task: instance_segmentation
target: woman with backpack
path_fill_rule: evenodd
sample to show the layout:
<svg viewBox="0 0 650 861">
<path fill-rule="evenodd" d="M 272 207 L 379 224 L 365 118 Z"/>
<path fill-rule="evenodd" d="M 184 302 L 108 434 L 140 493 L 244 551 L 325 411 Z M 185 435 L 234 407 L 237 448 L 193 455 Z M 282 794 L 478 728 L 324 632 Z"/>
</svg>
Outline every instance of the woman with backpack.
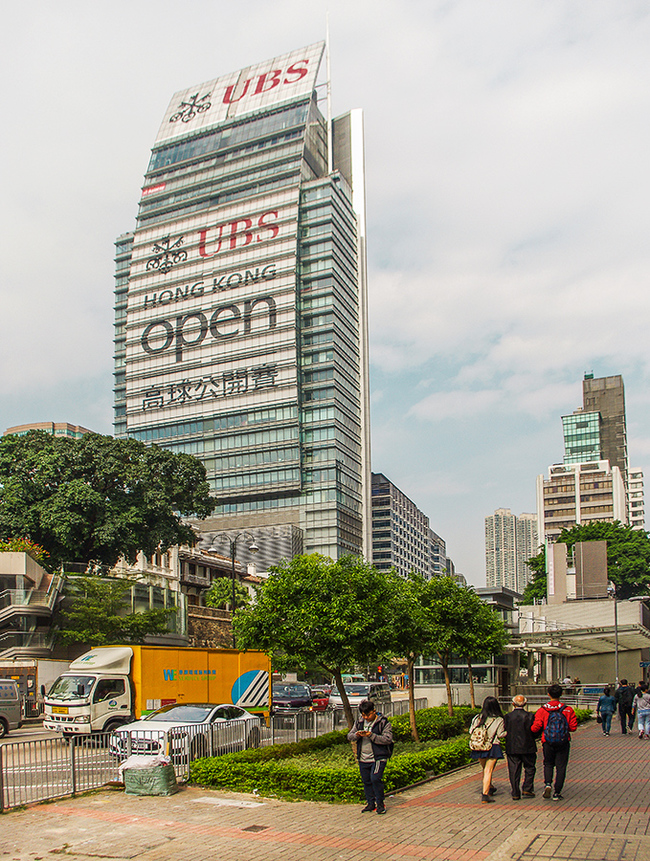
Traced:
<svg viewBox="0 0 650 861">
<path fill-rule="evenodd" d="M 483 701 L 481 713 L 473 718 L 469 728 L 470 742 L 470 754 L 473 759 L 479 761 L 483 770 L 481 803 L 492 803 L 492 796 L 498 791 L 492 784 L 492 777 L 497 761 L 504 758 L 503 752 L 500 741 L 506 734 L 503 714 L 498 701 L 495 697 L 489 696 Z"/>
</svg>

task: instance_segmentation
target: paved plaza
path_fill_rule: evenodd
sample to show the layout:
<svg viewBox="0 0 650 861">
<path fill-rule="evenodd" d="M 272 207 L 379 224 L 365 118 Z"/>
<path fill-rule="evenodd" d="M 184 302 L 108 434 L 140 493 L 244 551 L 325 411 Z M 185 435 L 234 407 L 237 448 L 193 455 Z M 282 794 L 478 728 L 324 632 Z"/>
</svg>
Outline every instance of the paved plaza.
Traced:
<svg viewBox="0 0 650 861">
<path fill-rule="evenodd" d="M 76 861 L 101 858 L 146 861 L 296 861 L 311 857 L 324 861 L 380 861 L 384 859 L 437 859 L 451 861 L 650 861 L 650 741 L 640 741 L 635 735 L 603 737 L 595 722 L 578 730 L 574 737 L 563 802 L 542 799 L 541 754 L 538 758 L 537 798 L 511 801 L 505 764 L 499 764 L 495 773 L 495 804 L 481 805 L 479 768 L 475 765 L 387 799 L 388 815 L 361 814 L 361 806 L 258 799 L 253 796 L 188 788 L 169 798 L 131 797 L 112 789 L 13 812 L 0 817 L 0 858 L 10 861 L 42 861 L 58 856 L 73 856 Z"/>
</svg>

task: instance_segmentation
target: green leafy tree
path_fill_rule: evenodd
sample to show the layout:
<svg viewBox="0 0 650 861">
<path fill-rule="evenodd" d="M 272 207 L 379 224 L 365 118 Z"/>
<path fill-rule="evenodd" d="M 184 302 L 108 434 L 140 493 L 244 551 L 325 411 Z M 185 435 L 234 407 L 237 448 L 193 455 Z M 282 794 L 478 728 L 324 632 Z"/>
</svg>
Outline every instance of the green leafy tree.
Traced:
<svg viewBox="0 0 650 861">
<path fill-rule="evenodd" d="M 467 662 L 469 674 L 470 697 L 472 707 L 476 707 L 473 673 L 473 663 L 487 661 L 494 655 L 501 655 L 509 639 L 509 635 L 503 621 L 497 614 L 495 610 L 484 602 L 476 593 L 469 589 L 463 589 L 460 598 L 465 618 L 465 622 L 457 633 L 459 634 L 458 652 Z"/>
<path fill-rule="evenodd" d="M 231 609 L 232 601 L 232 582 L 231 578 L 221 577 L 214 580 L 208 591 L 205 594 L 205 604 L 209 607 L 224 609 Z M 248 590 L 239 582 L 235 582 L 235 611 L 249 605 L 251 600 Z"/>
<path fill-rule="evenodd" d="M 188 516 L 206 517 L 214 508 L 215 500 L 211 498 L 204 467 L 198 459 L 186 454 L 177 454 L 130 439 L 118 440 L 97 434 L 87 434 L 79 439 L 61 438 L 39 431 L 31 431 L 24 436 L 10 435 L 0 439 L 0 538 L 6 540 L 27 536 L 47 550 L 54 567 L 73 561 L 93 561 L 112 566 L 122 556 L 132 563 L 140 550 L 148 556 L 173 544 L 196 544 L 196 533 L 180 518 Z"/>
<path fill-rule="evenodd" d="M 131 580 L 110 579 L 97 576 L 67 578 L 66 585 L 67 597 L 61 615 L 61 626 L 57 636 L 63 643 L 81 643 L 93 646 L 113 644 L 143 644 L 148 635 L 164 634 L 168 631 L 169 617 L 176 612 L 175 608 L 158 609 L 135 613 L 129 613 L 129 595 L 132 585 Z"/>
<path fill-rule="evenodd" d="M 532 577 L 526 586 L 519 603 L 527 605 L 534 604 L 536 600 L 545 599 L 547 594 L 547 583 L 545 546 L 542 546 L 539 553 L 526 561 L 532 572 Z"/>
<path fill-rule="evenodd" d="M 393 620 L 391 605 L 395 595 L 396 584 L 395 575 L 379 572 L 371 565 L 356 557 L 347 556 L 335 561 L 317 554 L 297 556 L 277 566 L 259 588 L 256 602 L 236 614 L 234 622 L 237 642 L 242 649 L 260 649 L 271 654 L 274 667 L 279 670 L 315 665 L 333 677 L 341 694 L 348 726 L 352 726 L 354 717 L 342 683 L 342 674 L 358 665 L 383 663 L 383 658 L 392 652 Z"/>
<path fill-rule="evenodd" d="M 407 662 L 407 674 L 410 681 L 408 692 L 409 698 L 409 722 L 413 741 L 420 742 L 415 717 L 414 674 L 415 662 L 424 649 L 430 632 L 426 606 L 427 580 L 413 571 L 408 578 L 397 577 L 395 595 L 392 605 L 394 631 L 392 641 L 395 652 Z"/>
<path fill-rule="evenodd" d="M 648 594 L 650 583 L 650 539 L 647 532 L 624 525 L 618 521 L 612 522 L 596 521 L 562 530 L 556 541 L 567 545 L 571 551 L 576 542 L 607 540 L 607 552 L 608 578 L 616 585 L 618 598 L 625 599 L 637 595 Z M 521 603 L 533 603 L 533 597 L 546 597 L 546 572 L 544 551 L 528 562 L 534 569 L 533 580 L 524 593 Z"/>
</svg>

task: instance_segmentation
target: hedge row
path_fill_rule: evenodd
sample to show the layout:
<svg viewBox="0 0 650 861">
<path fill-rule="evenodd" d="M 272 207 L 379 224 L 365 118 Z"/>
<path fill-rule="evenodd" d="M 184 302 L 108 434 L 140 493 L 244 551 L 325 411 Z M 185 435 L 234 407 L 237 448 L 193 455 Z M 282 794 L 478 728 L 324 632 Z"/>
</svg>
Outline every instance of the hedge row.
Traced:
<svg viewBox="0 0 650 861">
<path fill-rule="evenodd" d="M 450 717 L 446 706 L 433 708 L 421 709 L 416 712 L 416 725 L 420 741 L 427 741 L 452 738 L 459 735 L 468 728 L 474 715 L 479 713 L 480 709 L 467 706 L 454 707 L 454 714 Z M 405 741 L 411 739 L 409 715 L 405 714 L 391 718 L 391 722 L 393 729 L 393 737 L 395 741 Z"/>
<path fill-rule="evenodd" d="M 358 766 L 316 766 L 307 770 L 292 762 L 291 757 L 325 747 L 308 743 L 323 741 L 326 736 L 297 743 L 230 754 L 215 758 L 200 759 L 191 764 L 190 779 L 194 784 L 243 792 L 257 791 L 260 795 L 273 795 L 292 796 L 312 800 L 361 802 L 364 796 Z M 388 762 L 384 776 L 386 790 L 391 791 L 412 784 L 429 776 L 453 769 L 470 761 L 468 740 L 465 736 L 431 749 L 395 756 Z M 329 744 L 338 744 L 345 739 L 345 733 L 331 733 Z"/>
</svg>

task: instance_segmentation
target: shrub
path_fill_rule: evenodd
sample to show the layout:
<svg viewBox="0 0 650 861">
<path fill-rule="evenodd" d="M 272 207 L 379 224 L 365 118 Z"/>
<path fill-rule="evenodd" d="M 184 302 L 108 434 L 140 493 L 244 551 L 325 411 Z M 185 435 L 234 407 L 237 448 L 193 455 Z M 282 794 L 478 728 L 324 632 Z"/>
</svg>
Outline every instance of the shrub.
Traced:
<svg viewBox="0 0 650 861">
<path fill-rule="evenodd" d="M 310 768 L 294 757 L 341 744 L 345 739 L 345 733 L 331 733 L 325 736 L 292 744 L 281 745 L 197 760 L 191 765 L 190 778 L 193 783 L 219 788 L 247 792 L 257 791 L 262 795 L 274 794 L 316 800 L 339 801 L 359 801 L 363 799 L 363 789 L 357 763 L 345 764 L 344 757 L 335 765 L 310 763 Z M 387 765 L 384 778 L 387 791 L 391 791 L 470 762 L 468 740 L 465 736 L 429 748 L 393 756 Z"/>
<path fill-rule="evenodd" d="M 473 709 L 467 706 L 455 707 L 453 716 L 449 716 L 446 706 L 442 707 L 423 709 L 416 712 L 416 725 L 419 737 L 421 741 L 452 738 L 463 732 L 469 725 L 474 715 L 479 713 L 480 709 Z M 405 714 L 391 719 L 394 740 L 399 741 L 411 738 L 409 715 Z"/>
<path fill-rule="evenodd" d="M 591 720 L 593 717 L 592 711 L 590 709 L 582 708 L 584 709 L 576 708 L 574 710 L 579 724 Z"/>
</svg>

